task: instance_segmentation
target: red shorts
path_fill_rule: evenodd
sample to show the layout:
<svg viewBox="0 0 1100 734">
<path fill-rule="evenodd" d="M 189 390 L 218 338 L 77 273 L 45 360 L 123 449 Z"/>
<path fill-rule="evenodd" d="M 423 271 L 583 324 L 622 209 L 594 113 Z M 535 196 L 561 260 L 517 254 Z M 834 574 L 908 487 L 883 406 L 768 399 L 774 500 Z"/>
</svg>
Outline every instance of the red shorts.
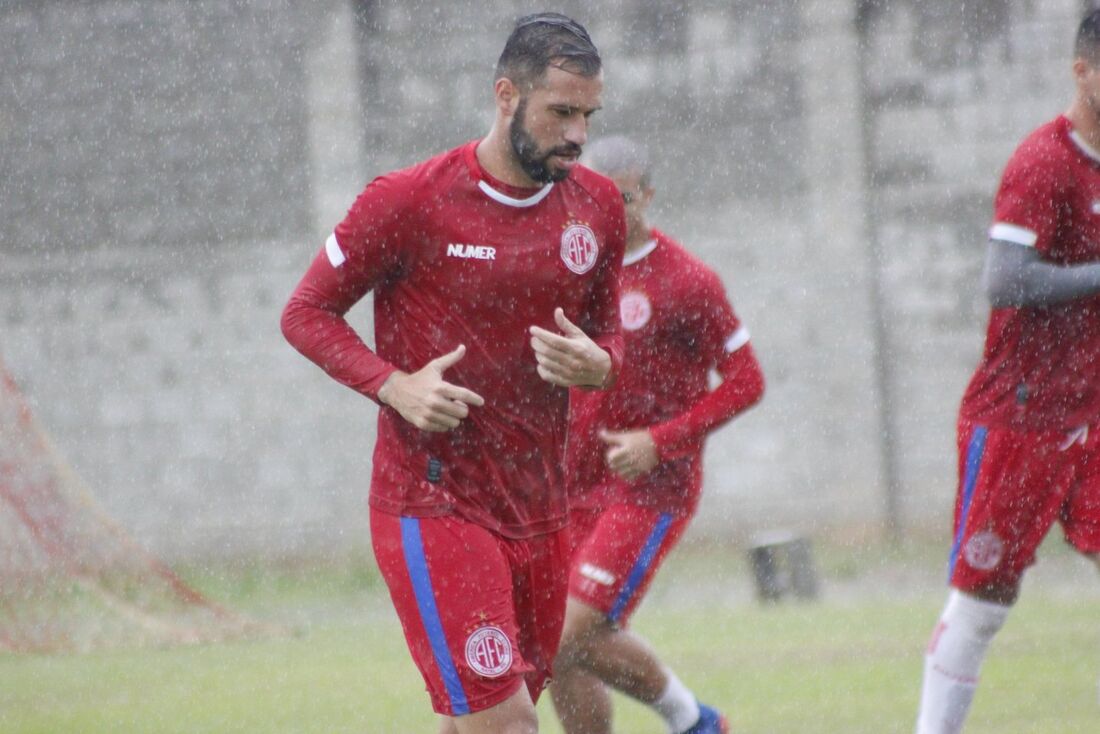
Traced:
<svg viewBox="0 0 1100 734">
<path fill-rule="evenodd" d="M 690 516 L 679 517 L 652 509 L 628 504 L 615 504 L 605 508 L 576 508 L 571 512 L 572 546 L 569 582 L 569 595 L 604 613 L 613 623 L 624 624 L 643 597 L 664 558 L 679 540 L 690 521 Z"/>
<path fill-rule="evenodd" d="M 489 709 L 513 695 L 525 681 L 534 701 L 548 681 L 562 630 L 567 589 L 568 530 L 563 530 L 522 540 L 507 539 L 455 516 L 414 518 L 392 515 L 370 508 L 372 543 L 375 556 L 399 617 L 410 652 L 425 681 L 435 712 L 452 717 Z"/>
<path fill-rule="evenodd" d="M 1062 524 L 1066 540 L 1083 553 L 1100 552 L 1100 429 L 1071 432 L 1023 432 L 997 427 L 987 427 L 961 418 L 958 425 L 959 485 L 955 508 L 955 530 L 949 565 L 949 582 L 962 591 L 973 591 L 987 585 L 1017 587 L 1026 568 L 1033 564 L 1038 547 L 1056 519 Z"/>
</svg>

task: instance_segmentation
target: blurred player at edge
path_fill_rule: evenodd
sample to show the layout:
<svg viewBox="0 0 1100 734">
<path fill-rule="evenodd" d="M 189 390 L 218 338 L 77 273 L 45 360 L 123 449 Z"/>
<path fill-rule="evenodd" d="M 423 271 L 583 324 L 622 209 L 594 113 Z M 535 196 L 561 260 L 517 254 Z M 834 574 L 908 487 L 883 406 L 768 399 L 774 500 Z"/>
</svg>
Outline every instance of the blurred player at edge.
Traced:
<svg viewBox="0 0 1100 734">
<path fill-rule="evenodd" d="M 959 481 L 949 568 L 950 595 L 927 649 L 917 731 L 921 734 L 961 732 L 989 644 L 1003 624 L 1019 593 L 1021 578 L 1055 519 L 1061 523 L 1068 543 L 1096 562 L 1100 549 L 1100 215 L 1100 13 L 1089 14 L 1079 25 L 1072 66 L 1077 92 L 1067 112 L 1035 130 L 1019 145 L 1006 166 L 995 201 L 983 278 L 992 307 L 983 356 L 962 400 L 958 423 Z"/>
<path fill-rule="evenodd" d="M 332 377 L 381 405 L 369 501 L 373 550 L 435 711 L 443 715 L 441 732 L 527 734 L 538 730 L 534 703 L 548 678 L 563 623 L 568 568 L 567 499 L 563 468 L 570 387 L 601 388 L 609 385 L 622 358 L 617 289 L 625 237 L 624 204 L 611 181 L 577 165 L 592 114 L 601 106 L 601 59 L 585 28 L 565 16 L 546 12 L 518 20 L 499 60 L 494 81 L 495 119 L 488 135 L 407 169 L 380 176 L 366 187 L 313 262 L 284 309 L 282 327 L 288 340 Z M 370 350 L 350 328 L 343 315 L 370 290 L 374 292 L 376 350 Z"/>
<path fill-rule="evenodd" d="M 573 544 L 566 623 L 550 693 L 566 734 L 602 734 L 611 731 L 610 686 L 648 705 L 664 719 L 670 732 L 697 734 L 727 732 L 726 719 L 713 708 L 699 704 L 693 694 L 626 625 L 667 553 L 676 545 L 696 509 L 701 490 L 703 445 L 706 434 L 761 400 L 765 384 L 746 331 L 734 314 L 718 276 L 669 237 L 646 224 L 646 211 L 654 195 L 645 150 L 630 140 L 616 136 L 592 143 L 584 162 L 615 180 L 625 202 L 627 217 L 627 249 L 624 261 L 620 308 L 626 346 L 623 371 L 614 387 L 601 393 L 573 390 L 568 455 Z M 708 393 L 708 372 L 716 368 L 723 382 Z"/>
</svg>

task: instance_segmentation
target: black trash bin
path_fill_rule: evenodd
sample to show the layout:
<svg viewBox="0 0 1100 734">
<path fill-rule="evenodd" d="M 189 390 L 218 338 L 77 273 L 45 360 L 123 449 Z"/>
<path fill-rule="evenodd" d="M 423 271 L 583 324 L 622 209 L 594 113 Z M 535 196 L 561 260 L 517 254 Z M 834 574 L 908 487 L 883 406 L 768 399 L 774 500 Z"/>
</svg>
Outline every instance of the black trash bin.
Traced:
<svg viewBox="0 0 1100 734">
<path fill-rule="evenodd" d="M 791 531 L 779 530 L 759 534 L 752 539 L 749 550 L 749 560 L 755 580 L 758 599 L 763 602 L 778 602 L 787 595 L 803 600 L 812 600 L 817 598 L 819 591 L 817 576 L 812 557 L 812 545 L 809 539 Z"/>
</svg>

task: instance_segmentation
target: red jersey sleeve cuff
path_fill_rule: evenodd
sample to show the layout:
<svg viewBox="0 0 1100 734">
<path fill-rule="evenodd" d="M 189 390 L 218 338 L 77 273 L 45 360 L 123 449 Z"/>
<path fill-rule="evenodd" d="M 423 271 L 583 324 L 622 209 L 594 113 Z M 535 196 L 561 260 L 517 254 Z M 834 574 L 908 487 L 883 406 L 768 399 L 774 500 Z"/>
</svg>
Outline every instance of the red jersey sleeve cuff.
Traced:
<svg viewBox="0 0 1100 734">
<path fill-rule="evenodd" d="M 379 391 L 390 375 L 397 371 L 397 368 L 389 363 L 383 362 L 378 371 L 370 378 L 355 388 L 360 393 L 381 405 L 378 395 Z"/>
<path fill-rule="evenodd" d="M 605 336 L 595 339 L 595 343 L 607 352 L 611 361 L 611 365 L 608 373 L 603 382 L 597 389 L 606 389 L 614 385 L 621 370 L 625 348 L 623 339 L 621 335 L 615 334 L 616 335 Z"/>
<path fill-rule="evenodd" d="M 691 432 L 681 423 L 675 420 L 653 426 L 648 429 L 657 449 L 659 457 L 662 461 L 678 458 L 689 453 L 694 450 Z"/>
</svg>

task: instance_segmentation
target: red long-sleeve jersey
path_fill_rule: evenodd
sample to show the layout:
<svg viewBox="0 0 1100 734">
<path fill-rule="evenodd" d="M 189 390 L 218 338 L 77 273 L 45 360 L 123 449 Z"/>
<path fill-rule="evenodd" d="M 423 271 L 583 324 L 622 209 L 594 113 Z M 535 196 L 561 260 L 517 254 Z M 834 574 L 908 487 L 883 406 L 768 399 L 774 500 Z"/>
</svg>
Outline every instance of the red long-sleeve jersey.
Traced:
<svg viewBox="0 0 1100 734">
<path fill-rule="evenodd" d="M 1097 376 L 1100 354 L 1100 296 L 1094 295 L 1051 305 L 992 309 L 983 354 L 964 395 L 960 415 L 978 423 L 1029 431 L 1067 430 L 1100 422 L 1100 380 Z M 1093 149 L 1073 129 L 1069 119 L 1061 115 L 1030 133 L 1007 162 L 994 203 L 994 222 L 989 232 L 990 238 L 1036 249 L 1044 261 L 1066 266 L 1100 262 L 1100 152 Z"/>
<path fill-rule="evenodd" d="M 623 368 L 615 385 L 604 393 L 573 389 L 568 460 L 571 502 L 577 507 L 596 507 L 623 500 L 680 515 L 693 513 L 701 490 L 703 445 L 706 434 L 759 401 L 764 391 L 764 378 L 749 341 L 749 335 L 731 307 L 720 279 L 713 271 L 660 231 L 653 229 L 651 241 L 641 250 L 626 255 L 621 285 L 621 315 L 626 346 Z M 631 483 L 619 479 L 605 465 L 606 446 L 597 436 L 601 428 L 616 431 L 647 428 L 657 444 L 661 462 L 653 471 Z M 715 368 L 723 380 L 715 390 L 708 391 L 708 372 Z"/>
<path fill-rule="evenodd" d="M 282 327 L 288 341 L 338 381 L 371 398 L 395 368 L 411 373 L 464 343 L 467 355 L 445 373 L 444 379 L 480 394 L 485 400 L 453 431 L 438 433 L 420 431 L 387 406 L 380 407 L 369 503 L 380 511 L 409 516 L 458 515 L 508 537 L 525 537 L 562 528 L 568 516 L 563 467 L 569 392 L 539 378 L 527 328 L 534 324 L 557 332 L 552 313 L 557 306 L 610 354 L 617 373 L 623 357 L 618 312 L 618 283 L 626 230 L 621 198 L 611 181 L 580 166 L 567 179 L 536 190 L 515 189 L 491 177 L 477 163 L 474 141 L 415 166 L 380 177 L 368 185 L 313 262 L 284 309 Z M 368 348 L 343 317 L 369 290 L 374 292 L 375 350 Z"/>
</svg>

